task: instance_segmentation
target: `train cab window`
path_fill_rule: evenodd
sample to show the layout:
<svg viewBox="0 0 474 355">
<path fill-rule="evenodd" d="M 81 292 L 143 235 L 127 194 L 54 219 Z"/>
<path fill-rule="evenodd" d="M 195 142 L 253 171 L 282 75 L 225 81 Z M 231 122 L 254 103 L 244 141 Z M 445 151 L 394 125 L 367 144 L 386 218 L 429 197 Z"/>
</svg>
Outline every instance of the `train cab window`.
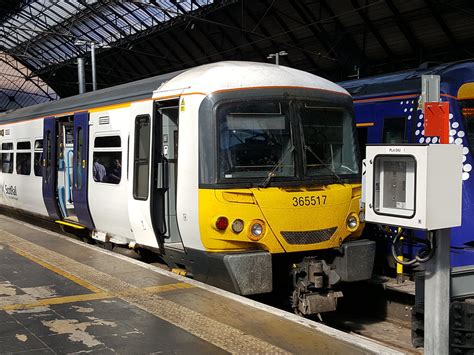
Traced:
<svg viewBox="0 0 474 355">
<path fill-rule="evenodd" d="M 1 148 L 2 152 L 1 153 L 1 169 L 3 173 L 9 173 L 9 174 L 13 173 L 14 154 L 13 151 L 13 143 L 2 143 Z"/>
<path fill-rule="evenodd" d="M 134 198 L 138 200 L 147 200 L 149 192 L 149 176 L 150 154 L 150 147 L 151 139 L 150 141 L 151 124 L 149 115 L 141 115 L 136 117 L 135 122 L 135 133 L 134 156 L 134 171 L 133 194 Z"/>
<path fill-rule="evenodd" d="M 100 183 L 119 184 L 121 180 L 122 172 L 122 162 L 121 139 L 117 134 L 113 136 L 104 136 L 96 137 L 94 141 L 93 164 L 93 180 Z"/>
<path fill-rule="evenodd" d="M 287 102 L 271 101 L 250 101 L 221 104 L 217 112 L 219 131 L 219 151 L 220 179 L 232 179 L 265 178 L 269 176 L 288 177 L 295 176 L 294 145 L 291 135 L 289 108 Z"/>
<path fill-rule="evenodd" d="M 383 125 L 383 143 L 388 143 L 392 144 L 401 143 L 407 143 L 406 130 L 406 117 L 396 117 L 394 118 L 385 118 Z"/>
<path fill-rule="evenodd" d="M 35 140 L 34 149 L 34 168 L 33 166 L 35 176 L 42 176 L 42 166 L 41 162 L 43 158 L 43 140 Z"/>
<path fill-rule="evenodd" d="M 298 105 L 298 112 L 300 116 L 303 136 L 304 164 L 305 174 L 312 177 L 336 174 L 338 176 L 349 175 L 358 173 L 358 167 L 354 142 L 355 135 L 352 120 L 352 116 L 346 111 L 339 109 L 322 107 L 316 102 L 305 102 Z"/>
<path fill-rule="evenodd" d="M 30 175 L 31 171 L 31 144 L 29 141 L 17 142 L 16 163 L 16 173 L 19 175 Z"/>
</svg>

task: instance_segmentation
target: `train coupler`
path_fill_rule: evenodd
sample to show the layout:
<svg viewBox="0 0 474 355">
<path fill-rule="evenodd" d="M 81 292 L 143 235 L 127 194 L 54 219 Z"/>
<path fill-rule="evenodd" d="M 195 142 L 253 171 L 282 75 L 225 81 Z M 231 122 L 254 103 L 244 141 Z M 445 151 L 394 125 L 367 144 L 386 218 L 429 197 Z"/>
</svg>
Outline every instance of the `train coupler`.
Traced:
<svg viewBox="0 0 474 355">
<path fill-rule="evenodd" d="M 295 295 L 297 300 L 296 304 L 294 307 L 295 313 L 302 315 L 308 315 L 332 311 L 336 310 L 337 306 L 337 302 L 338 298 L 343 297 L 343 293 L 340 291 L 329 291 L 326 293 L 310 293 L 299 295 Z"/>
<path fill-rule="evenodd" d="M 294 288 L 291 299 L 292 307 L 297 314 L 304 315 L 308 315 L 332 311 L 336 310 L 338 298 L 343 297 L 342 292 L 332 290 L 331 287 L 340 281 L 340 276 L 323 260 L 319 260 L 313 257 L 305 257 L 301 263 L 293 265 L 293 268 L 291 272 Z"/>
</svg>

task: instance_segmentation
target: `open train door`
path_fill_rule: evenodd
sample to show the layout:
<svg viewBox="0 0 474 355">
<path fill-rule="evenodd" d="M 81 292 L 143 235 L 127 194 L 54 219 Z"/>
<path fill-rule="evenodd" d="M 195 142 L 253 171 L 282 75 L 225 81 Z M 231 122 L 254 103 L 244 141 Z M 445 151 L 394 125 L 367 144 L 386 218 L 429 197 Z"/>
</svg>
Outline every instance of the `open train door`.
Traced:
<svg viewBox="0 0 474 355">
<path fill-rule="evenodd" d="M 43 143 L 42 172 L 42 187 L 43 199 L 47 210 L 50 217 L 56 220 L 61 219 L 58 204 L 56 187 L 56 182 L 57 178 L 56 174 L 57 158 L 57 144 L 56 140 L 57 134 L 57 122 L 55 117 L 49 117 L 44 119 L 43 136 Z"/>
<path fill-rule="evenodd" d="M 178 142 L 179 132 L 179 99 L 174 99 L 165 101 L 156 102 L 155 121 L 157 128 L 156 134 L 154 136 L 154 166 L 156 166 L 155 173 L 155 188 L 153 192 L 153 198 L 154 200 L 152 213 L 163 219 L 162 225 L 164 242 L 166 247 L 180 250 L 184 249 L 177 219 L 177 192 L 178 160 L 179 146 Z"/>
<path fill-rule="evenodd" d="M 130 144 L 130 168 L 129 175 L 132 182 L 129 201 L 129 209 L 130 221 L 137 243 L 152 246 L 159 248 L 170 247 L 177 249 L 183 248 L 176 220 L 176 180 L 178 145 L 178 113 L 177 100 L 156 103 L 149 101 L 132 104 L 132 114 L 134 119 L 131 131 Z"/>
<path fill-rule="evenodd" d="M 133 122 L 131 127 L 129 157 L 129 175 L 131 183 L 131 188 L 129 192 L 129 213 L 131 226 L 137 243 L 140 244 L 161 248 L 160 237 L 162 232 L 157 220 L 153 219 L 152 212 L 153 190 L 154 186 L 153 177 L 153 139 L 157 127 L 154 123 L 154 102 L 150 100 L 136 103 L 132 103 L 131 108 Z"/>
<path fill-rule="evenodd" d="M 88 182 L 89 150 L 89 116 L 88 112 L 79 112 L 74 114 L 74 139 L 73 162 L 73 188 L 72 188 L 74 204 L 74 211 L 80 224 L 87 227 L 90 231 L 94 229 L 94 225 L 90 213 L 88 203 Z"/>
</svg>

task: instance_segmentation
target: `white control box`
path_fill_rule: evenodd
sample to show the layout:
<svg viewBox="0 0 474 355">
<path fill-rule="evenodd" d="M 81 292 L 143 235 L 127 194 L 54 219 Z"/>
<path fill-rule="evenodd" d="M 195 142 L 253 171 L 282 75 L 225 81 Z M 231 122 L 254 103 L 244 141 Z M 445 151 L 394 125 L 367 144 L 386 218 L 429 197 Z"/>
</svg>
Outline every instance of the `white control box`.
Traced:
<svg viewBox="0 0 474 355">
<path fill-rule="evenodd" d="M 366 221 L 376 223 L 426 230 L 434 230 L 461 226 L 462 190 L 462 146 L 450 144 L 438 145 L 368 145 L 366 151 L 364 189 L 365 213 Z"/>
</svg>

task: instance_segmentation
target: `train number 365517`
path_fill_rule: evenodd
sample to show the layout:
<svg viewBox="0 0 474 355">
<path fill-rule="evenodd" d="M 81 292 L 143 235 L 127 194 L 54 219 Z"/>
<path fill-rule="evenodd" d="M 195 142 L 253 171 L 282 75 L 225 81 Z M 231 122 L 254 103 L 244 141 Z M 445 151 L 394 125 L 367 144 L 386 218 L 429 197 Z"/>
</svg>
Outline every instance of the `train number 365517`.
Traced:
<svg viewBox="0 0 474 355">
<path fill-rule="evenodd" d="M 309 196 L 293 197 L 292 199 L 293 203 L 291 204 L 295 207 L 302 206 L 316 206 L 325 205 L 327 200 L 327 195 L 322 195 L 318 196 Z"/>
</svg>

